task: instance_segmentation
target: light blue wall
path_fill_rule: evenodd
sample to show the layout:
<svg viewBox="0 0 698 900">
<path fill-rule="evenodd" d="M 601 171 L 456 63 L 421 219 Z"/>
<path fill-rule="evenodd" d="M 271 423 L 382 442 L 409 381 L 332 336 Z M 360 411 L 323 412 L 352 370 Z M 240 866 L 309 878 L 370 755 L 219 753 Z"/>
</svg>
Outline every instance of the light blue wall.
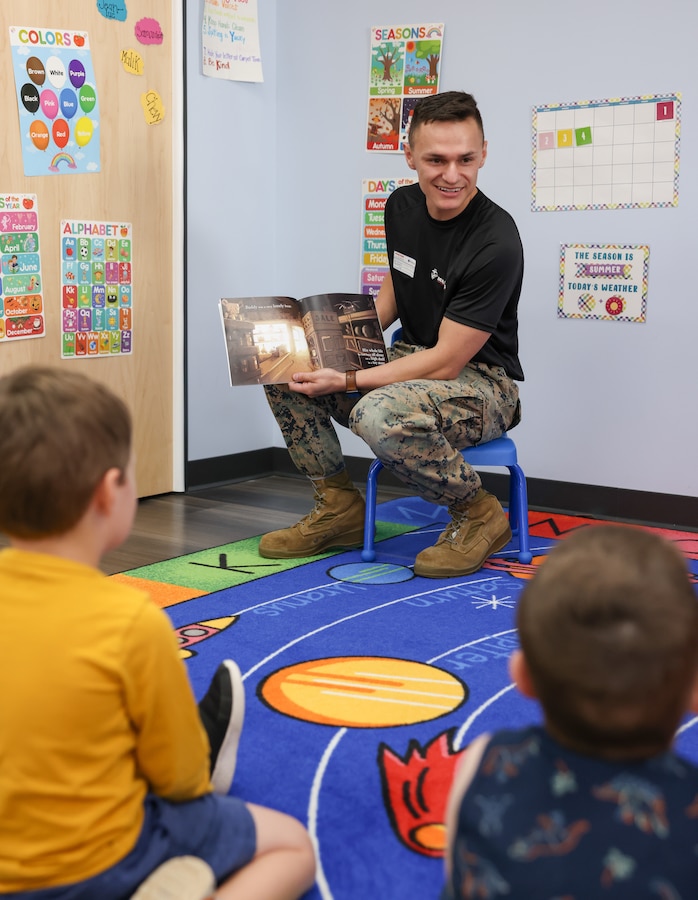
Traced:
<svg viewBox="0 0 698 900">
<path fill-rule="evenodd" d="M 323 0 L 259 1 L 265 85 L 218 84 L 198 74 L 198 22 L 189 20 L 189 166 L 189 383 L 190 459 L 197 459 L 282 444 L 259 388 L 228 388 L 214 304 L 220 293 L 303 293 L 358 289 L 361 179 L 409 174 L 402 157 L 364 152 L 370 26 L 439 21 L 446 23 L 441 89 L 466 89 L 477 97 L 484 119 L 490 154 L 478 182 L 485 193 L 512 213 L 521 231 L 527 261 L 520 311 L 521 354 L 527 378 L 522 387 L 524 420 L 515 433 L 525 471 L 532 477 L 698 497 L 695 349 L 698 314 L 694 284 L 695 237 L 698 227 L 696 50 L 698 6 L 693 0 L 670 0 L 659 7 L 640 0 L 591 1 L 567 12 L 551 0 L 465 4 L 458 0 L 365 0 L 335 6 Z M 683 94 L 679 208 L 666 209 L 535 213 L 530 211 L 531 110 L 534 105 L 679 91 Z M 560 243 L 649 244 L 650 254 L 647 323 L 635 324 L 561 320 L 556 317 Z M 345 451 L 353 455 L 370 456 L 361 441 L 345 433 Z"/>
<path fill-rule="evenodd" d="M 277 267 L 278 159 L 276 2 L 260 0 L 260 42 L 263 59 L 264 83 L 243 83 L 205 77 L 201 74 L 201 24 L 203 0 L 187 1 L 187 111 L 186 134 L 187 162 L 187 366 L 188 460 L 198 460 L 273 446 L 278 430 L 266 406 L 261 387 L 230 388 L 224 341 L 217 304 L 220 297 L 254 295 L 280 292 L 275 273 Z"/>
</svg>

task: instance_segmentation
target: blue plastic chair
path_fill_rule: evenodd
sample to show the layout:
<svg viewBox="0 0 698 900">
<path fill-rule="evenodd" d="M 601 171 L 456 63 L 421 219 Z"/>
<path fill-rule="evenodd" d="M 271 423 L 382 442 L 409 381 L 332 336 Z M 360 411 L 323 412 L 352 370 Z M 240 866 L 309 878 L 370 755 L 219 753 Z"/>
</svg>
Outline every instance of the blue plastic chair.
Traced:
<svg viewBox="0 0 698 900">
<path fill-rule="evenodd" d="M 510 475 L 509 505 L 508 509 L 511 530 L 514 536 L 518 537 L 518 559 L 523 564 L 531 564 L 532 558 L 529 542 L 527 489 L 525 475 L 518 463 L 516 445 L 510 437 L 505 435 L 493 440 L 461 451 L 464 458 L 474 468 L 481 466 L 500 466 L 508 468 Z M 376 458 L 369 468 L 366 486 L 366 510 L 364 530 L 364 542 L 361 559 L 368 562 L 374 561 L 376 557 L 374 546 L 375 533 L 377 485 L 377 477 L 384 464 Z"/>
<path fill-rule="evenodd" d="M 508 508 L 510 525 L 513 535 L 518 537 L 518 559 L 523 564 L 531 564 L 532 558 L 529 543 L 527 487 L 524 472 L 518 464 L 516 445 L 508 435 L 500 437 L 473 447 L 466 448 L 461 451 L 466 462 L 475 468 L 479 466 L 499 466 L 509 468 L 510 477 L 509 504 Z M 366 486 L 366 510 L 364 530 L 364 542 L 361 559 L 368 562 L 374 561 L 376 557 L 374 546 L 375 536 L 377 477 L 383 466 L 382 462 L 376 458 L 369 468 Z M 398 328 L 393 334 L 392 344 L 401 339 L 402 329 Z"/>
</svg>

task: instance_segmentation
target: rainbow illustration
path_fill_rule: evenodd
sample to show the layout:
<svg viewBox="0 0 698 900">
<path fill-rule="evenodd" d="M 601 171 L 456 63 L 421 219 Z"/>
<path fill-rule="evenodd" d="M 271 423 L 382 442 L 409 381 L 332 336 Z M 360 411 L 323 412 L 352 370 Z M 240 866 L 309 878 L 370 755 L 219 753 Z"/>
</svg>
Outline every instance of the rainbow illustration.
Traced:
<svg viewBox="0 0 698 900">
<path fill-rule="evenodd" d="M 77 168 L 77 165 L 73 157 L 69 154 L 65 152 L 58 152 L 53 158 L 49 167 L 49 171 L 57 172 L 58 170 L 59 163 L 66 162 L 67 166 L 72 169 Z"/>
<path fill-rule="evenodd" d="M 436 26 L 429 29 L 426 34 L 426 38 L 438 37 L 442 37 L 442 31 L 441 27 Z"/>
</svg>

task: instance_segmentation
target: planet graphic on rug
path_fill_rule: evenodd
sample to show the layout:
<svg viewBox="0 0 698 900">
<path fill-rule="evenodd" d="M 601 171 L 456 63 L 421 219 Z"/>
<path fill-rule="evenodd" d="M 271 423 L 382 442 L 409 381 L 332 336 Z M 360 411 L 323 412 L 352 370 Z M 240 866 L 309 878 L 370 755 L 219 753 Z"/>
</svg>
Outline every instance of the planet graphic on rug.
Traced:
<svg viewBox="0 0 698 900">
<path fill-rule="evenodd" d="M 290 717 L 313 723 L 352 728 L 380 728 L 425 722 L 453 712 L 466 702 L 469 693 L 467 685 L 455 675 L 429 664 L 399 658 L 360 656 L 346 656 L 305 661 L 275 671 L 259 684 L 257 695 L 271 708 Z"/>
<path fill-rule="evenodd" d="M 406 566 L 389 563 L 373 563 L 361 562 L 359 563 L 346 563 L 334 566 L 328 570 L 328 575 L 336 580 L 354 583 L 373 584 L 396 584 L 410 580 L 415 577 L 413 569 Z"/>
</svg>

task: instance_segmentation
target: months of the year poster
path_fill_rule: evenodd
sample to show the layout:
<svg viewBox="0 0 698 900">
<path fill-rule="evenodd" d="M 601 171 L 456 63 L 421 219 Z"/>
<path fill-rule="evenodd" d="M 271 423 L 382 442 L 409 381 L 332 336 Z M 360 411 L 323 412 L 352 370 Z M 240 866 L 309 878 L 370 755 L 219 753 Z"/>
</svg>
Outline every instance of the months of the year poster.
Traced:
<svg viewBox="0 0 698 900">
<path fill-rule="evenodd" d="M 663 207 L 678 206 L 678 183 L 680 132 L 680 93 L 558 104 L 533 107 L 532 211 L 544 211 Z"/>
<path fill-rule="evenodd" d="M 0 341 L 40 337 L 45 336 L 45 324 L 39 240 L 38 207 L 36 194 L 0 194 Z"/>
</svg>

